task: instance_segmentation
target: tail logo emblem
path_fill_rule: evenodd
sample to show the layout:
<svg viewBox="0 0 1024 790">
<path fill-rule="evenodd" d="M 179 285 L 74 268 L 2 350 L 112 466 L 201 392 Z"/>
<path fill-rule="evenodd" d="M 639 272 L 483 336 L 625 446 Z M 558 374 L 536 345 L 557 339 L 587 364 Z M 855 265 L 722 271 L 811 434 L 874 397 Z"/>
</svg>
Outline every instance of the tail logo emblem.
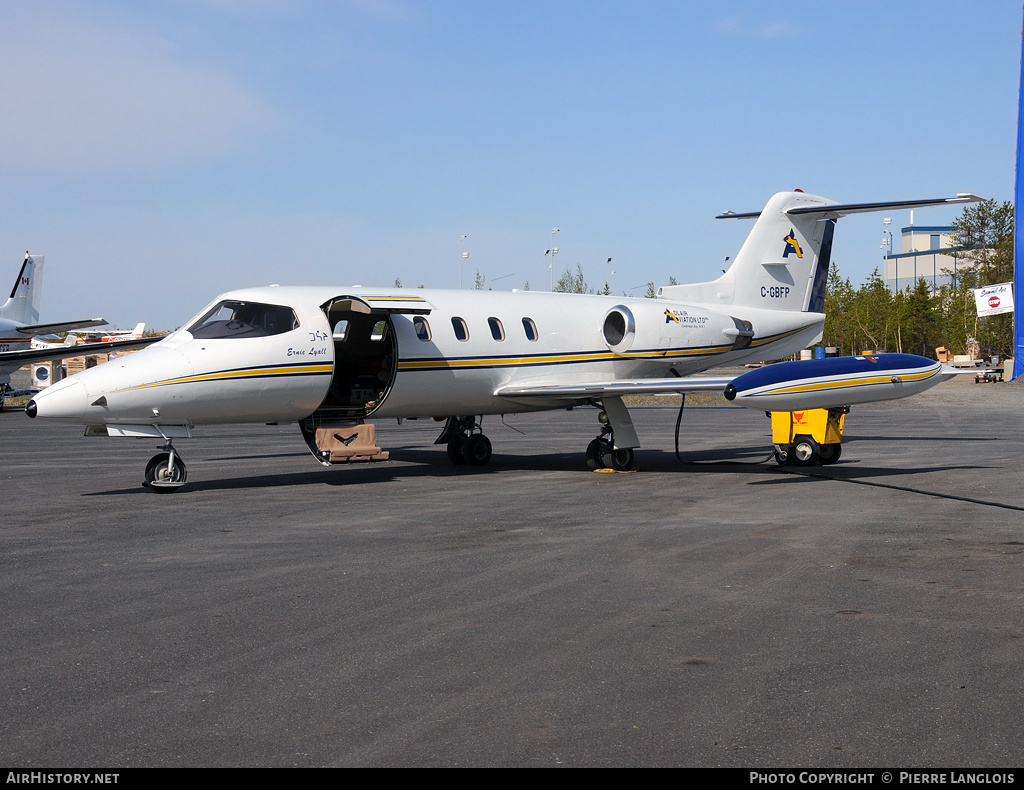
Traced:
<svg viewBox="0 0 1024 790">
<path fill-rule="evenodd" d="M 803 256 L 801 248 L 798 241 L 795 236 L 793 229 L 791 229 L 789 234 L 783 239 L 786 245 L 782 257 L 786 258 L 791 252 L 795 253 L 797 257 L 802 259 Z"/>
</svg>

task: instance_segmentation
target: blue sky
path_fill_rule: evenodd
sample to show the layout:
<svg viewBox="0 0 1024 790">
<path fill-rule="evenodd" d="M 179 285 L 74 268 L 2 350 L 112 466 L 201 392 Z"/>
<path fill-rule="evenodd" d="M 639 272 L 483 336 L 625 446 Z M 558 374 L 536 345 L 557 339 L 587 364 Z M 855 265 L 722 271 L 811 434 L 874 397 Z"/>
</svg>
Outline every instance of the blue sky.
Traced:
<svg viewBox="0 0 1024 790">
<path fill-rule="evenodd" d="M 796 187 L 845 202 L 936 197 L 967 191 L 1002 200 L 1012 199 L 1022 18 L 1021 0 L 894 2 L 689 3 L 682 0 L 514 0 L 167 0 L 163 2 L 0 0 L 0 39 L 6 63 L 0 84 L 0 287 L 7 288 L 26 249 L 48 256 L 43 321 L 102 315 L 124 327 L 141 320 L 162 329 L 176 328 L 222 290 L 258 284 L 393 284 L 457 287 L 460 235 L 465 235 L 467 287 L 478 270 L 499 288 L 546 288 L 546 251 L 557 227 L 558 269 L 581 264 L 590 283 L 642 295 L 645 282 L 712 280 L 740 246 L 750 224 L 712 219 L 721 210 L 756 211 L 775 192 Z M 862 215 L 840 221 L 833 258 L 857 286 L 881 261 L 882 216 Z M 918 211 L 918 224 L 947 224 L 956 210 Z M 893 212 L 893 227 L 907 225 L 910 212 Z"/>
</svg>

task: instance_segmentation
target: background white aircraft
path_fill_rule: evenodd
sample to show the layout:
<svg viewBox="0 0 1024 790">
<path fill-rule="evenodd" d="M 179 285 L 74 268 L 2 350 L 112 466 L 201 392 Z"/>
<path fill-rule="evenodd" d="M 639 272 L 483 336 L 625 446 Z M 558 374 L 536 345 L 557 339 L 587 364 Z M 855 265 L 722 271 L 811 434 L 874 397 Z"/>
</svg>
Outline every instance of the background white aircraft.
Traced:
<svg viewBox="0 0 1024 790">
<path fill-rule="evenodd" d="M 151 348 L 76 375 L 40 394 L 25 408 L 29 416 L 86 424 L 89 434 L 164 438 L 164 450 L 149 462 L 145 481 L 158 491 L 174 490 L 186 481 L 186 470 L 171 442 L 200 424 L 297 421 L 311 453 L 324 464 L 382 457 L 366 418 L 434 418 L 448 420 L 439 438 L 454 463 L 485 464 L 492 448 L 481 428 L 482 416 L 592 404 L 600 408 L 601 433 L 587 447 L 588 465 L 628 469 L 639 441 L 621 397 L 632 394 L 725 390 L 728 384 L 734 402 L 761 408 L 768 399 L 778 411 L 904 397 L 941 381 L 940 364 L 910 355 L 809 363 L 780 381 L 773 377 L 685 378 L 716 366 L 783 358 L 820 340 L 824 321 L 823 304 L 836 218 L 852 213 L 974 201 L 974 196 L 892 203 L 843 204 L 797 191 L 775 194 L 761 213 L 720 215 L 757 221 L 729 270 L 713 282 L 662 287 L 656 299 L 528 292 L 401 290 L 358 287 L 260 287 L 224 293 L 184 327 Z"/>
<path fill-rule="evenodd" d="M 90 342 L 109 343 L 124 340 L 130 340 L 142 338 L 145 331 L 145 322 L 140 322 L 131 330 L 110 331 L 104 330 L 81 331 L 69 332 L 68 337 L 69 340 L 73 338 L 75 343 Z"/>
<path fill-rule="evenodd" d="M 102 318 L 43 324 L 36 323 L 39 317 L 45 258 L 27 253 L 9 298 L 0 308 L 0 410 L 9 387 L 11 373 L 31 362 L 60 359 L 152 343 L 157 339 L 147 339 L 126 342 L 68 345 L 55 344 L 48 348 L 31 348 L 31 342 L 34 337 L 107 324 Z"/>
</svg>

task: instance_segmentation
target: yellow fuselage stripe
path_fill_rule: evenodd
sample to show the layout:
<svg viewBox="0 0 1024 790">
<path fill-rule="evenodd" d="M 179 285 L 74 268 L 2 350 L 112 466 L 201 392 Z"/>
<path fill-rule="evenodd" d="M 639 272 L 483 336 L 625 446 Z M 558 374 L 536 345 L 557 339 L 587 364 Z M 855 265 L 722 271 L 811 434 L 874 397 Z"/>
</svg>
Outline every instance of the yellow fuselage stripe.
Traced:
<svg viewBox="0 0 1024 790">
<path fill-rule="evenodd" d="M 758 394 L 768 395 L 787 394 L 870 384 L 889 383 L 899 383 L 892 382 L 893 376 L 903 381 L 916 381 L 928 378 L 936 374 L 938 370 L 913 374 L 901 374 L 893 373 L 889 375 L 866 377 L 814 383 L 769 390 Z"/>
<path fill-rule="evenodd" d="M 290 374 L 321 373 L 333 373 L 333 365 L 329 364 L 295 367 L 257 368 L 201 374 L 139 385 L 127 388 L 125 391 L 165 385 L 246 378 Z"/>
</svg>

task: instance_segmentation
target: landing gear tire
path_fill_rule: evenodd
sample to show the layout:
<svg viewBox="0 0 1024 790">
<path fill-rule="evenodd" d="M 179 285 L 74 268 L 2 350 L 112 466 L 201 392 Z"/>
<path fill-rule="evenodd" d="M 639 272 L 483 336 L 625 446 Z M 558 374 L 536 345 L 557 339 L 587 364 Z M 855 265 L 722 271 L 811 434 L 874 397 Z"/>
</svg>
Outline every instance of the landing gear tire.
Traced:
<svg viewBox="0 0 1024 790">
<path fill-rule="evenodd" d="M 169 468 L 170 452 L 161 452 L 154 456 L 147 465 L 145 472 L 145 485 L 151 488 L 155 493 L 171 493 L 176 491 L 187 481 L 187 472 L 186 467 L 181 457 L 176 455 L 173 471 Z"/>
<path fill-rule="evenodd" d="M 819 460 L 819 446 L 812 437 L 801 436 L 796 439 L 792 446 L 792 450 L 793 462 L 799 466 L 806 467 L 814 465 Z"/>
<path fill-rule="evenodd" d="M 823 465 L 828 465 L 836 463 L 841 458 L 841 444 L 826 444 L 819 447 L 818 462 Z"/>
<path fill-rule="evenodd" d="M 789 464 L 793 463 L 793 455 L 790 445 L 775 444 L 773 455 L 776 462 L 779 466 L 789 465 Z"/>
<path fill-rule="evenodd" d="M 588 468 L 593 471 L 599 469 L 604 468 L 603 458 L 604 448 L 603 444 L 600 439 L 594 439 L 589 444 L 586 451 L 586 460 Z"/>
<path fill-rule="evenodd" d="M 492 453 L 492 448 L 489 440 L 484 434 L 472 434 L 465 438 L 462 443 L 461 453 L 465 463 L 474 466 L 479 466 L 486 465 L 490 460 Z"/>
<path fill-rule="evenodd" d="M 464 442 L 462 437 L 458 437 L 448 442 L 447 447 L 447 455 L 450 461 L 454 465 L 464 465 L 466 460 L 463 454 L 463 446 Z"/>
<path fill-rule="evenodd" d="M 604 466 L 618 471 L 626 471 L 632 468 L 634 456 L 633 450 L 629 448 L 615 449 L 609 448 L 603 452 L 601 459 Z"/>
</svg>

